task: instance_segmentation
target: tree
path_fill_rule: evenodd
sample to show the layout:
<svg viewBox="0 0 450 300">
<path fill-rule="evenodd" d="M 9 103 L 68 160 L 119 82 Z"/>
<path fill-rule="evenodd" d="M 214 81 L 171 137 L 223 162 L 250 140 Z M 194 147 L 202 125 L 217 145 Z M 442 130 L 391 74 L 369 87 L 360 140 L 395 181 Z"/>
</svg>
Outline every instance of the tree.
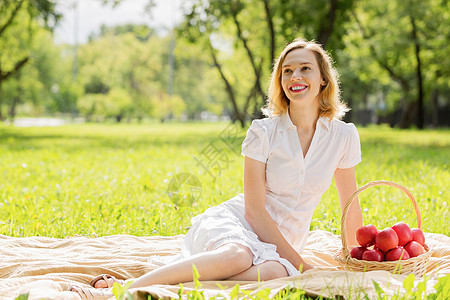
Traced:
<svg viewBox="0 0 450 300">
<path fill-rule="evenodd" d="M 349 50 L 354 52 L 353 58 L 359 57 L 360 62 L 364 60 L 375 62 L 379 68 L 372 69 L 371 75 L 361 69 L 359 73 L 376 82 L 381 82 L 378 78 L 388 76 L 390 81 L 384 83 L 385 88 L 384 94 L 390 95 L 400 92 L 400 97 L 388 97 L 385 101 L 394 100 L 393 108 L 401 107 L 401 114 L 400 127 L 408 127 L 414 123 L 419 128 L 424 128 L 424 121 L 426 98 L 430 97 L 432 88 L 437 91 L 444 86 L 437 84 L 439 80 L 430 80 L 426 78 L 438 77 L 433 74 L 446 74 L 448 83 L 448 71 L 444 71 L 448 62 L 443 53 L 448 53 L 448 44 L 441 41 L 449 37 L 449 27 L 441 24 L 448 24 L 448 14 L 439 13 L 440 8 L 444 7 L 444 2 L 439 0 L 411 1 L 385 1 L 376 4 L 369 1 L 360 1 L 353 14 L 354 30 L 359 32 L 359 37 L 355 34 L 351 35 L 348 40 L 350 45 Z M 441 57 L 441 62 L 437 61 L 434 57 Z"/>
<path fill-rule="evenodd" d="M 2 91 L 3 105 L 8 107 L 8 112 L 11 119 L 15 117 L 18 105 L 21 104 L 29 103 L 29 112 L 39 111 L 39 107 L 43 108 L 53 106 L 55 98 L 54 98 L 56 90 L 63 86 L 62 81 L 65 76 L 66 70 L 61 55 L 61 49 L 53 44 L 53 38 L 50 32 L 42 28 L 37 27 L 34 34 L 35 38 L 29 45 L 29 62 L 11 76 L 4 82 Z M 11 33 L 15 32 L 11 27 Z"/>
<path fill-rule="evenodd" d="M 2 96 L 1 89 L 3 82 L 16 73 L 28 63 L 30 59 L 30 48 L 36 29 L 40 27 L 36 22 L 36 20 L 42 21 L 45 27 L 51 29 L 56 23 L 61 16 L 55 10 L 55 1 L 47 0 L 3 0 L 0 5 L 0 104 L 0 120 L 4 119 L 2 112 Z"/>
</svg>

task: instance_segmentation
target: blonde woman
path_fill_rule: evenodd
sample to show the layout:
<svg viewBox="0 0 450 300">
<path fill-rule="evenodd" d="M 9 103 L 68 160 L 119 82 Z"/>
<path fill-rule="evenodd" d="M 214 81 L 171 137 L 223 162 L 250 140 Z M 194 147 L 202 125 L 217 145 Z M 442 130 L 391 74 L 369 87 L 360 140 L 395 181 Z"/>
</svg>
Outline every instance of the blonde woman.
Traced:
<svg viewBox="0 0 450 300">
<path fill-rule="evenodd" d="M 301 255 L 306 242 L 313 212 L 334 177 L 339 196 L 341 211 L 345 202 L 356 189 L 355 167 L 361 160 L 359 135 L 354 125 L 339 121 L 347 109 L 340 99 L 338 76 L 330 57 L 318 43 L 297 39 L 285 47 L 275 64 L 270 81 L 266 111 L 268 117 L 252 122 L 242 146 L 242 153 L 245 157 L 244 166 L 244 184 L 243 193 L 210 209 L 192 219 L 192 226 L 185 236 L 180 258 L 134 280 L 130 288 L 142 287 L 157 284 L 176 284 L 193 280 L 192 264 L 197 267 L 201 280 L 257 280 L 259 275 L 262 280 L 297 275 L 313 267 L 304 261 Z M 361 210 L 358 202 L 354 201 L 347 217 L 348 244 L 356 244 L 355 232 L 362 224 Z M 110 275 L 100 275 L 93 279 L 92 286 L 96 288 L 110 288 L 115 281 L 122 282 Z M 72 290 L 87 295 L 95 292 L 73 286 Z"/>
</svg>

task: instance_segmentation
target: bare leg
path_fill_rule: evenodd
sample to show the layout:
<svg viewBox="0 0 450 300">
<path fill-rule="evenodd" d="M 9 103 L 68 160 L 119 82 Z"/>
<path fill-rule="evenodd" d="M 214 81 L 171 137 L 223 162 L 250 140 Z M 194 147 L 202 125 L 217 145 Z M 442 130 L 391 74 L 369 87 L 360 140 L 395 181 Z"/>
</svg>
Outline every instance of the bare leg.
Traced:
<svg viewBox="0 0 450 300">
<path fill-rule="evenodd" d="M 287 277 L 288 273 L 286 269 L 282 264 L 277 261 L 267 261 L 258 265 L 254 265 L 248 269 L 240 273 L 230 277 L 226 280 L 236 280 L 255 281 L 259 279 L 262 281 L 274 279 L 278 278 Z M 259 275 L 258 273 L 259 270 Z"/>
<path fill-rule="evenodd" d="M 181 261 L 166 265 L 156 269 L 134 280 L 130 288 L 134 288 L 143 287 L 155 284 L 175 284 L 193 281 L 192 265 L 195 265 L 200 275 L 200 280 L 221 280 L 240 273 L 244 271 L 252 266 L 252 253 L 247 247 L 233 243 L 228 243 L 214 250 L 200 253 Z M 97 288 L 102 288 L 106 287 L 106 283 L 100 279 L 95 286 Z"/>
</svg>

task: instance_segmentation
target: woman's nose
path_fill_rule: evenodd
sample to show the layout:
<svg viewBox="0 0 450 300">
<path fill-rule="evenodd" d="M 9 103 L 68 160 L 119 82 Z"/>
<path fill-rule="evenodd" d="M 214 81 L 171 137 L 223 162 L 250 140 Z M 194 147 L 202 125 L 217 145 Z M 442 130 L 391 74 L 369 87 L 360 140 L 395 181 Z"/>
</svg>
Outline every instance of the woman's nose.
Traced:
<svg viewBox="0 0 450 300">
<path fill-rule="evenodd" d="M 299 69 L 295 69 L 293 72 L 292 77 L 290 78 L 298 80 L 302 79 L 302 74 L 300 70 Z"/>
</svg>

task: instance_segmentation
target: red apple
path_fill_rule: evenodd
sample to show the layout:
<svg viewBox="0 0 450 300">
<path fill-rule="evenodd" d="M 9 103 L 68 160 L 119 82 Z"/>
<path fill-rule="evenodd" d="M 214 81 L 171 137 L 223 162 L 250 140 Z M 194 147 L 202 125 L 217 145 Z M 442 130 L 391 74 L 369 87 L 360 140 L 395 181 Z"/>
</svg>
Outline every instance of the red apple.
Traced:
<svg viewBox="0 0 450 300">
<path fill-rule="evenodd" d="M 375 242 L 375 237 L 378 231 L 376 227 L 373 225 L 367 225 L 360 227 L 356 232 L 356 238 L 359 244 L 363 247 L 367 247 L 373 245 Z"/>
<path fill-rule="evenodd" d="M 412 241 L 413 236 L 410 228 L 407 224 L 403 222 L 398 222 L 400 223 L 397 223 L 391 227 L 397 234 L 399 240 L 398 244 L 400 245 L 398 246 L 403 246 Z"/>
<path fill-rule="evenodd" d="M 379 249 L 384 252 L 386 252 L 398 246 L 398 244 L 399 240 L 396 232 L 391 228 L 387 228 L 383 230 L 378 232 L 376 236 L 376 244 Z"/>
<path fill-rule="evenodd" d="M 364 247 L 354 247 L 351 251 L 350 253 L 351 257 L 356 259 L 361 260 L 362 258 L 363 253 L 368 249 Z"/>
<path fill-rule="evenodd" d="M 412 230 L 411 228 L 412 236 L 412 240 L 417 242 L 423 246 L 425 245 L 425 239 L 424 234 L 421 230 L 417 228 L 413 228 Z"/>
<path fill-rule="evenodd" d="M 388 251 L 385 255 L 385 259 L 386 261 L 390 261 L 405 260 L 410 258 L 410 257 L 409 253 L 401 246 L 399 246 L 395 248 Z"/>
<path fill-rule="evenodd" d="M 415 241 L 412 241 L 407 244 L 406 244 L 404 248 L 408 253 L 410 257 L 417 257 L 417 256 L 422 254 L 425 253 L 425 250 L 423 246 L 419 243 Z"/>
<path fill-rule="evenodd" d="M 374 250 L 368 249 L 363 253 L 362 258 L 364 260 L 370 261 L 374 261 L 383 262 L 384 258 L 384 254 L 380 251 L 378 250 Z"/>
</svg>

